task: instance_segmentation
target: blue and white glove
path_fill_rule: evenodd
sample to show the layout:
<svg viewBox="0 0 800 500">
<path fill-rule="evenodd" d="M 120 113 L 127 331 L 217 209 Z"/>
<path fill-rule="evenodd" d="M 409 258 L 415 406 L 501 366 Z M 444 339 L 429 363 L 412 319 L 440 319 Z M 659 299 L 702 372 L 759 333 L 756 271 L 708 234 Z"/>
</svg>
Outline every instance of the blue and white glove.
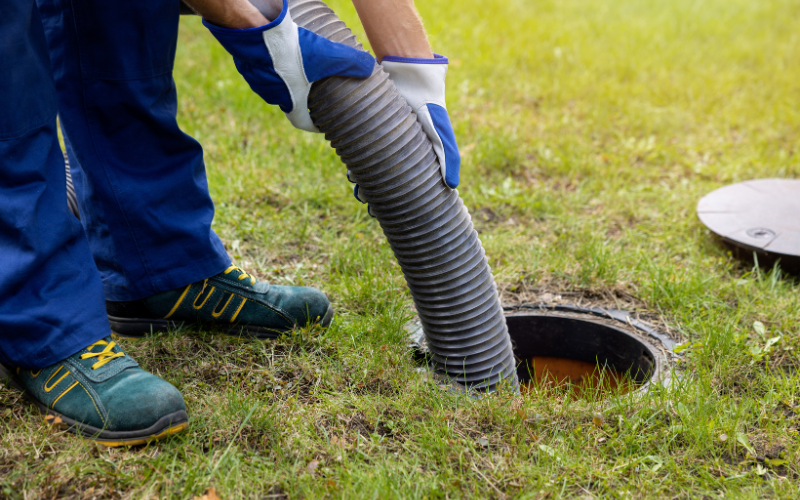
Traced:
<svg viewBox="0 0 800 500">
<path fill-rule="evenodd" d="M 422 59 L 390 56 L 383 57 L 381 65 L 388 74 L 398 90 L 416 114 L 419 122 L 433 146 L 444 182 L 449 188 L 454 189 L 460 184 L 460 155 L 445 101 L 445 78 L 448 66 L 448 58 L 434 53 L 434 59 Z M 367 203 L 359 197 L 359 184 L 354 185 L 354 195 L 359 202 Z M 353 181 L 348 170 L 348 180 Z"/>
<path fill-rule="evenodd" d="M 282 12 L 278 18 L 261 27 L 246 29 L 232 29 L 220 27 L 203 20 L 204 24 L 232 56 L 238 70 L 256 93 L 270 104 L 277 105 L 286 113 L 287 117 L 296 128 L 312 132 L 319 132 L 309 116 L 307 100 L 311 85 L 315 81 L 331 76 L 366 78 L 372 74 L 375 64 L 374 58 L 368 53 L 326 39 L 298 26 L 292 19 L 288 7 L 287 0 L 283 0 Z"/>
<path fill-rule="evenodd" d="M 448 187 L 454 189 L 459 185 L 460 163 L 461 159 L 452 125 L 446 108 L 445 97 L 445 79 L 448 67 L 448 58 L 434 53 L 434 59 L 422 59 L 388 56 L 382 59 L 381 65 L 388 74 L 398 90 L 416 114 L 419 122 L 433 145 L 434 151 L 438 159 L 443 179 Z"/>
</svg>

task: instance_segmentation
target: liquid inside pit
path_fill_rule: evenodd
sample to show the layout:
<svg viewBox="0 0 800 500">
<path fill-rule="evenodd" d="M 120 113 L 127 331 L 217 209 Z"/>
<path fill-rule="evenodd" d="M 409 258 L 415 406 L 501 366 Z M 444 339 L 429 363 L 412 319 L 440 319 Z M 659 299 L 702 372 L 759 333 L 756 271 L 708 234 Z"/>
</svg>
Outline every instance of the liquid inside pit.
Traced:
<svg viewBox="0 0 800 500">
<path fill-rule="evenodd" d="M 531 392 L 538 389 L 556 393 L 564 393 L 571 391 L 573 398 L 590 397 L 596 393 L 601 399 L 613 393 L 625 394 L 636 387 L 636 383 L 624 374 L 606 366 L 602 366 L 592 363 L 564 358 L 540 356 L 535 356 L 529 359 L 530 372 L 533 379 L 522 384 L 523 388 Z"/>
</svg>

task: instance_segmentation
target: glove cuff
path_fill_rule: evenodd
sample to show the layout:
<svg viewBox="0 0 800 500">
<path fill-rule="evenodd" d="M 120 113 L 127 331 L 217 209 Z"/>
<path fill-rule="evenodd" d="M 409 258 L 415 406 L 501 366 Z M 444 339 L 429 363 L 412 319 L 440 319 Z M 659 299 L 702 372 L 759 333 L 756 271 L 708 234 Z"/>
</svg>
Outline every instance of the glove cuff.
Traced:
<svg viewBox="0 0 800 500">
<path fill-rule="evenodd" d="M 283 8 L 279 16 L 267 24 L 258 27 L 241 29 L 227 28 L 216 25 L 205 19 L 202 20 L 203 25 L 211 32 L 220 43 L 234 58 L 244 62 L 262 64 L 265 57 L 269 57 L 269 53 L 265 49 L 263 34 L 282 24 L 287 16 L 291 20 L 287 0 L 283 0 Z"/>
<path fill-rule="evenodd" d="M 414 58 L 395 56 L 383 56 L 382 62 L 410 63 L 411 64 L 448 64 L 449 62 L 448 58 L 442 55 L 434 53 L 432 58 Z"/>
<path fill-rule="evenodd" d="M 419 108 L 431 103 L 439 105 L 446 109 L 445 98 L 445 79 L 448 67 L 446 57 L 437 55 L 434 59 L 426 59 L 404 58 L 389 56 L 383 58 L 381 65 L 388 74 L 398 90 L 415 112 L 419 112 Z"/>
</svg>

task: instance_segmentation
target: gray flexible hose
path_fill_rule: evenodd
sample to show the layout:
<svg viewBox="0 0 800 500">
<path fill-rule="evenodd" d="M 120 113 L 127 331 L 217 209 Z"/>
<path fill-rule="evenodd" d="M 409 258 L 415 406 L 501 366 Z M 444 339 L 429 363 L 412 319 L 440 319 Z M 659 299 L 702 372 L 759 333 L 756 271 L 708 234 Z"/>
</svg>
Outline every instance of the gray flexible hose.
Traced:
<svg viewBox="0 0 800 500">
<path fill-rule="evenodd" d="M 351 179 L 360 185 L 359 196 L 367 202 L 382 228 L 401 267 L 415 303 L 431 351 L 434 371 L 468 388 L 492 393 L 503 382 L 515 391 L 519 388 L 512 348 L 496 286 L 483 249 L 468 212 L 458 194 L 444 184 L 431 144 L 418 123 L 415 115 L 378 64 L 367 80 L 333 77 L 314 83 L 309 98 L 310 115 L 350 171 Z M 319 0 L 289 0 L 290 13 L 298 25 L 331 40 L 361 49 L 356 37 L 325 3 Z"/>
<path fill-rule="evenodd" d="M 69 210 L 80 220 L 80 216 L 77 201 L 76 195 L 71 174 L 69 160 L 67 155 L 65 152 L 64 156 L 66 173 L 66 180 L 67 202 Z"/>
</svg>

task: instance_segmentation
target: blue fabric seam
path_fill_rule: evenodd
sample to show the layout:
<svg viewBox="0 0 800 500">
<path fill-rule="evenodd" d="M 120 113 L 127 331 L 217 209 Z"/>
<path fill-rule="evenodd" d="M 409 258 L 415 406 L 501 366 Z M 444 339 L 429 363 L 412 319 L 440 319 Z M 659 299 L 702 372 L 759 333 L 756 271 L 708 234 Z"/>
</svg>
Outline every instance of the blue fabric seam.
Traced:
<svg viewBox="0 0 800 500">
<path fill-rule="evenodd" d="M 36 118 L 36 123 L 34 124 L 15 131 L 0 133 L 0 142 L 10 141 L 24 136 L 35 130 L 46 126 L 51 120 L 55 120 L 57 115 L 57 110 L 53 110 L 46 113 L 47 117 Z"/>
<path fill-rule="evenodd" d="M 87 127 L 89 136 L 95 151 L 96 157 L 100 165 L 113 194 L 114 200 L 121 215 L 124 220 L 140 260 L 144 273 L 148 278 L 151 289 L 155 289 L 154 278 L 150 271 L 150 263 L 140 247 L 138 235 L 134 230 L 132 225 L 127 215 L 128 212 L 123 208 L 123 204 L 120 198 L 119 187 L 117 182 L 111 178 L 107 164 L 101 156 L 92 133 L 95 127 Z M 87 124 L 91 122 L 88 110 L 84 110 Z M 86 101 L 86 97 L 84 93 L 83 99 L 85 106 Z M 114 241 L 115 246 L 118 243 Z"/>
</svg>

